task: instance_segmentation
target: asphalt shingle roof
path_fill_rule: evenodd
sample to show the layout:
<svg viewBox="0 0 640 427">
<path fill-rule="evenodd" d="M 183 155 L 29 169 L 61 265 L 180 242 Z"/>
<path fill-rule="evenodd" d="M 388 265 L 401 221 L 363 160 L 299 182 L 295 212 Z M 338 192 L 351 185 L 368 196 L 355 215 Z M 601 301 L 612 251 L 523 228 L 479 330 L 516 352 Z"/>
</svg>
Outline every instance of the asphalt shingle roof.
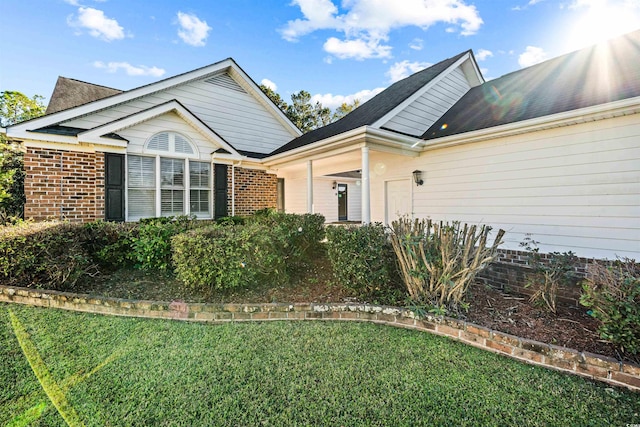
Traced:
<svg viewBox="0 0 640 427">
<path fill-rule="evenodd" d="M 451 58 L 447 59 L 395 83 L 336 122 L 314 130 L 294 139 L 288 143 L 273 151 L 270 155 L 278 154 L 316 142 L 366 125 L 371 125 L 384 116 L 428 83 L 469 52 L 465 51 Z"/>
<path fill-rule="evenodd" d="M 123 92 L 120 90 L 59 76 L 57 81 L 45 114 L 51 114 L 101 99 Z"/>
<path fill-rule="evenodd" d="M 640 96 L 640 31 L 636 31 L 602 44 L 583 49 L 506 75 L 471 89 L 450 109 L 423 134 L 422 138 L 428 140 L 497 126 Z"/>
</svg>

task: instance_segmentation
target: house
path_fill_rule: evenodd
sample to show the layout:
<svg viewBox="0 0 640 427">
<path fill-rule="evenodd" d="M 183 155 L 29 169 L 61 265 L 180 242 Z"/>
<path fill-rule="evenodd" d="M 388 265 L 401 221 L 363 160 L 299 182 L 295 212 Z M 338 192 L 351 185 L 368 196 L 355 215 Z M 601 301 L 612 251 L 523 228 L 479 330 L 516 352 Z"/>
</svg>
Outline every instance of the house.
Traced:
<svg viewBox="0 0 640 427">
<path fill-rule="evenodd" d="M 640 30 L 564 56 L 485 82 L 471 51 L 463 52 L 395 83 L 339 121 L 302 135 L 232 59 L 125 92 L 65 79 L 58 82 L 61 95 L 67 87 L 78 98 L 55 105 L 47 115 L 6 129 L 8 137 L 25 142 L 27 216 L 38 219 L 52 216 L 76 220 L 106 219 L 133 220 L 148 216 L 188 213 L 204 218 L 247 213 L 267 205 L 296 213 L 315 212 L 324 214 L 329 222 L 341 220 L 388 223 L 402 215 L 488 224 L 507 231 L 504 248 L 516 251 L 527 233 L 540 243 L 541 252 L 572 250 L 584 258 L 640 257 Z"/>
<path fill-rule="evenodd" d="M 229 215 L 247 215 L 258 209 L 277 206 L 278 177 L 261 162 L 267 155 L 301 133 L 231 58 L 211 65 L 128 91 L 121 91 L 61 77 L 57 83 L 45 116 L 9 127 L 6 131 L 8 138 L 22 141 L 25 148 L 25 217 L 40 220 L 51 218 L 79 221 L 100 219 L 133 221 L 146 217 L 189 214 L 202 218 L 216 218 Z"/>
</svg>

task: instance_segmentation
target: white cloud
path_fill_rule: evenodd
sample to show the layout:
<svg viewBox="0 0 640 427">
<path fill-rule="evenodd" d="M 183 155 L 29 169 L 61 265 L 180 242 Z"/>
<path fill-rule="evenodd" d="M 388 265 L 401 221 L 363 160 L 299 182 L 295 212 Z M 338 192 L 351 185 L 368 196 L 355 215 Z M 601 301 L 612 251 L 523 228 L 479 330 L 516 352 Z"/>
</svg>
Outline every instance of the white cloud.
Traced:
<svg viewBox="0 0 640 427">
<path fill-rule="evenodd" d="M 371 58 L 387 58 L 391 56 L 391 46 L 381 45 L 379 40 L 367 40 L 359 39 L 343 41 L 331 36 L 324 44 L 324 50 L 338 58 L 343 59 L 351 58 L 361 60 Z"/>
<path fill-rule="evenodd" d="M 423 44 L 424 44 L 423 40 L 419 38 L 416 38 L 412 40 L 412 41 L 409 45 L 410 48 L 414 50 L 418 50 L 419 51 L 423 49 Z"/>
<path fill-rule="evenodd" d="M 357 99 L 362 104 L 384 90 L 386 88 L 377 88 L 372 90 L 363 90 L 351 95 L 349 95 L 316 94 L 311 97 L 311 103 L 314 104 L 319 101 L 324 107 L 334 109 L 340 106 L 344 103 L 351 104 Z"/>
<path fill-rule="evenodd" d="M 521 67 L 528 67 L 534 65 L 543 61 L 549 58 L 547 54 L 542 48 L 533 46 L 527 46 L 525 52 L 519 55 L 518 62 Z"/>
<path fill-rule="evenodd" d="M 206 22 L 201 20 L 196 16 L 197 15 L 179 12 L 177 14 L 178 22 L 181 28 L 178 31 L 178 36 L 187 44 L 198 47 L 204 46 L 209 33 L 211 29 Z"/>
<path fill-rule="evenodd" d="M 293 0 L 291 4 L 300 7 L 303 18 L 290 21 L 280 31 L 285 40 L 292 41 L 318 30 L 332 30 L 345 34 L 341 41 L 338 37 L 330 37 L 324 45 L 325 50 L 341 58 L 353 58 L 360 59 L 372 57 L 391 57 L 391 47 L 381 43 L 387 42 L 392 30 L 409 26 L 416 26 L 424 30 L 437 23 L 445 23 L 450 25 L 449 29 L 464 35 L 471 35 L 478 31 L 483 22 L 475 6 L 466 4 L 464 0 L 404 0 L 401 7 L 391 1 L 369 0 L 345 0 L 340 4 L 344 13 L 340 14 L 338 7 L 330 0 Z"/>
<path fill-rule="evenodd" d="M 138 66 L 134 66 L 126 62 L 113 62 L 105 63 L 101 61 L 94 61 L 93 66 L 97 68 L 104 69 L 110 73 L 114 73 L 121 69 L 126 71 L 127 75 L 134 76 L 147 76 L 160 77 L 165 74 L 165 70 L 154 66 L 153 67 L 149 67 L 142 65 Z"/>
<path fill-rule="evenodd" d="M 262 79 L 260 83 L 266 87 L 272 89 L 270 90 L 276 91 L 277 89 L 277 85 L 273 82 L 271 80 L 264 78 L 266 79 Z"/>
<path fill-rule="evenodd" d="M 475 56 L 478 61 L 483 61 L 487 59 L 488 57 L 492 57 L 494 56 L 493 52 L 490 51 L 485 49 L 479 49 L 476 55 Z"/>
<path fill-rule="evenodd" d="M 79 7 L 77 18 L 72 15 L 67 20 L 68 25 L 80 29 L 84 29 L 88 30 L 91 36 L 107 41 L 123 39 L 125 36 L 123 27 L 114 19 L 106 17 L 103 11 L 88 7 Z"/>
<path fill-rule="evenodd" d="M 426 62 L 411 62 L 407 60 L 403 60 L 405 61 L 398 62 L 392 65 L 385 75 L 389 77 L 389 82 L 394 83 L 407 77 L 434 64 Z"/>
<path fill-rule="evenodd" d="M 77 1 L 79 0 L 64 0 L 65 3 L 75 6 L 80 6 L 79 2 Z"/>
</svg>

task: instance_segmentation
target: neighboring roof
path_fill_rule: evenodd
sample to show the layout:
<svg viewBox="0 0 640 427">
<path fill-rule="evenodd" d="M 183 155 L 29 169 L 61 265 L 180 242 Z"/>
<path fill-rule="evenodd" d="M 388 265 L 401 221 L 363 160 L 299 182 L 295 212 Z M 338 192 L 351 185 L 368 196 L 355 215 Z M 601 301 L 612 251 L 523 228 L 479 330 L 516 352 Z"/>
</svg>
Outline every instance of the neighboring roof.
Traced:
<svg viewBox="0 0 640 427">
<path fill-rule="evenodd" d="M 307 133 L 294 139 L 283 146 L 273 151 L 270 155 L 274 155 L 307 145 L 366 125 L 371 125 L 391 111 L 417 91 L 427 84 L 461 58 L 471 51 L 465 51 L 454 57 L 447 59 L 395 83 L 339 120 L 330 124 Z"/>
<path fill-rule="evenodd" d="M 640 30 L 605 42 L 514 72 L 471 89 L 422 135 L 422 139 L 433 139 L 502 125 L 640 96 Z"/>
<path fill-rule="evenodd" d="M 45 114 L 50 114 L 78 106 L 101 99 L 123 92 L 120 90 L 59 76 L 57 81 Z"/>
</svg>

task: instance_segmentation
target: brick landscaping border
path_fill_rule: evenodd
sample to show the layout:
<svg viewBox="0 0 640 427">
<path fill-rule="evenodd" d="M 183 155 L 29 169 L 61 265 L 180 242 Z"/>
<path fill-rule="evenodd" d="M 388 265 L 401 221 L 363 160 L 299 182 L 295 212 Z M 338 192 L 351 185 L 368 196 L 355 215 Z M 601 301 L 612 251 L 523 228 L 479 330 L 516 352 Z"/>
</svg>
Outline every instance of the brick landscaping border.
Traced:
<svg viewBox="0 0 640 427">
<path fill-rule="evenodd" d="M 640 391 L 640 366 L 599 355 L 521 338 L 455 319 L 428 315 L 420 319 L 414 312 L 402 308 L 365 304 L 346 303 L 316 304 L 218 304 L 186 303 L 181 301 L 165 302 L 132 300 L 16 287 L 0 286 L 0 302 L 14 303 L 84 312 L 134 317 L 155 318 L 217 323 L 235 321 L 304 320 L 327 320 L 362 321 L 418 330 L 446 337 L 480 348 L 528 363 L 597 380 L 636 391 Z"/>
</svg>

